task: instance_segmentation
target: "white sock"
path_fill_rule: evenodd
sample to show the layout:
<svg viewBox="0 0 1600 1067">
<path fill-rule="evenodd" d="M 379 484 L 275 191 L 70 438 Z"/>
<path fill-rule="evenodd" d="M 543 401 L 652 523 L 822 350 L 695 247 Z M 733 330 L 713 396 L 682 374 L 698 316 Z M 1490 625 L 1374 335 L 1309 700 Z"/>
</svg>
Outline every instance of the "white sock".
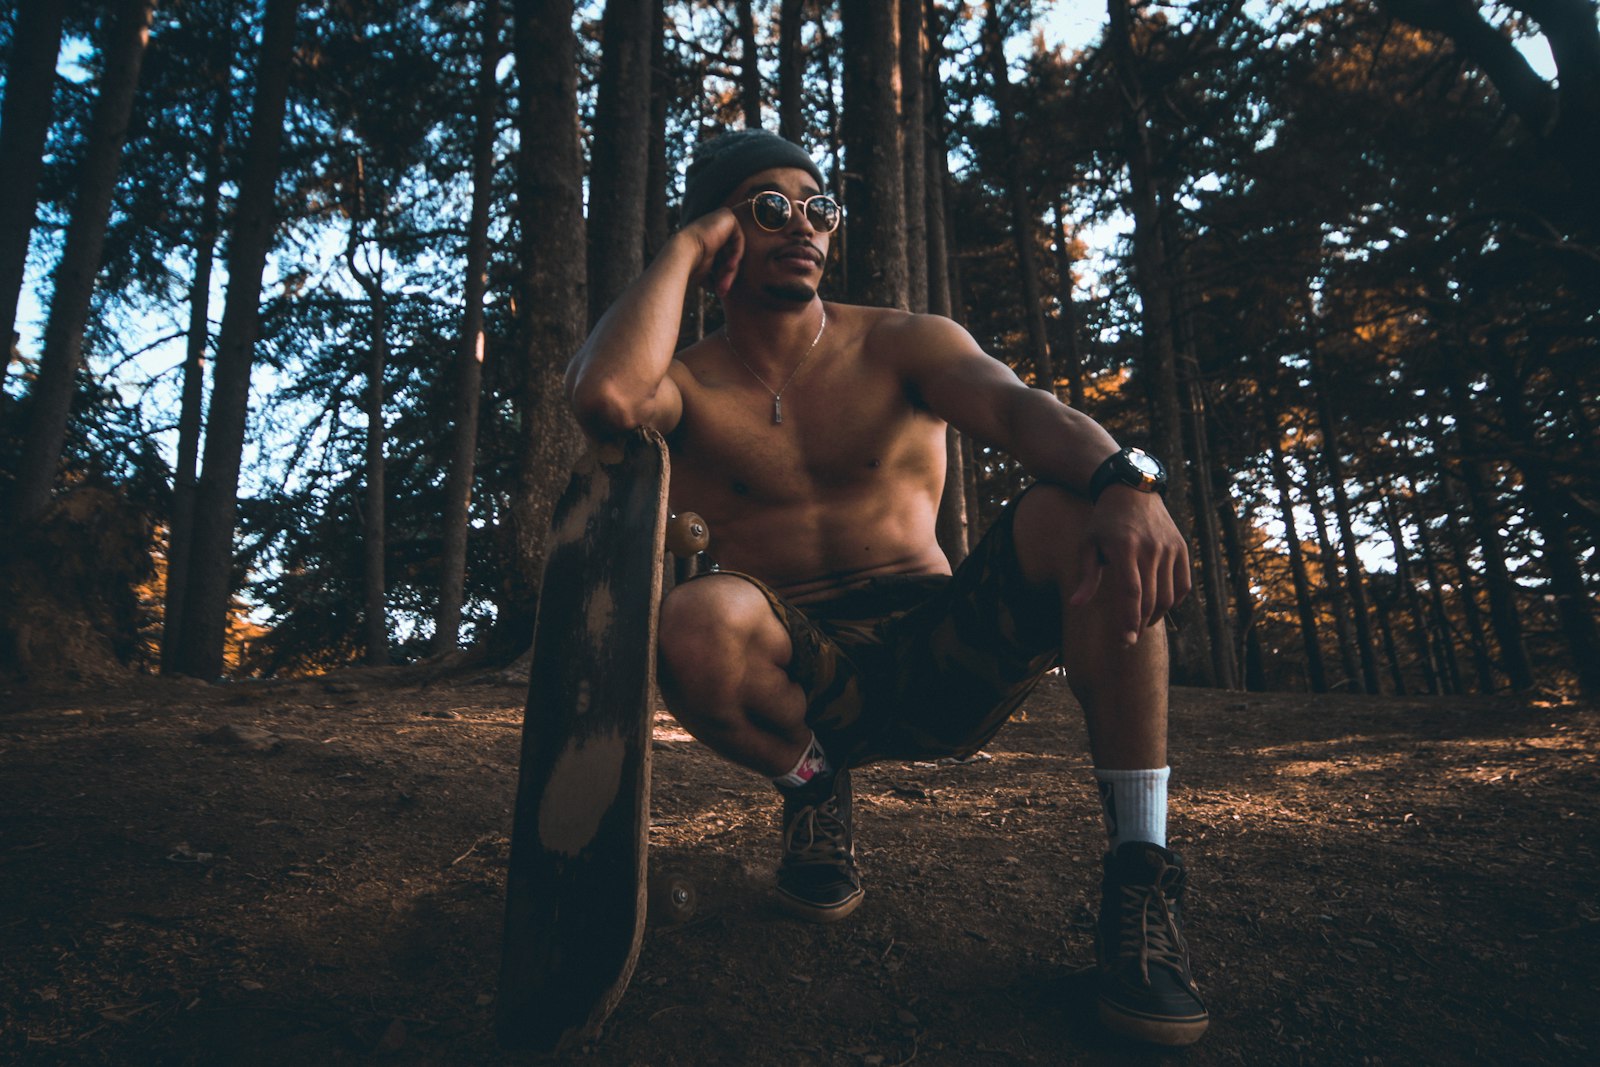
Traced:
<svg viewBox="0 0 1600 1067">
<path fill-rule="evenodd" d="M 805 785 L 813 779 L 828 774 L 832 768 L 814 732 L 809 744 L 794 767 L 787 773 L 772 779 L 775 785 L 781 788 L 797 788 Z"/>
<path fill-rule="evenodd" d="M 1170 767 L 1156 769 L 1134 770 L 1110 770 L 1095 768 L 1094 774 L 1097 781 L 1111 852 L 1127 841 L 1144 841 L 1166 847 L 1167 789 Z"/>
</svg>

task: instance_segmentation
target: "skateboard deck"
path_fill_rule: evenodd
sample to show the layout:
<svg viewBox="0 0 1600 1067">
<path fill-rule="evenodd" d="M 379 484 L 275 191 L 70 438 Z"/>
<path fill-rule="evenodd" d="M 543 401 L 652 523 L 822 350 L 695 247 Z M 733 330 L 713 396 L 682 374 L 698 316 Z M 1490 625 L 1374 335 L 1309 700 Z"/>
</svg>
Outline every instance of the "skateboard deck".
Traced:
<svg viewBox="0 0 1600 1067">
<path fill-rule="evenodd" d="M 638 957 L 645 926 L 654 666 L 667 517 L 668 453 L 658 433 L 644 429 L 586 454 L 556 506 L 537 608 L 508 877 L 504 945 L 496 1015 L 496 1033 L 504 1046 L 553 1050 L 570 1044 L 597 1029 L 622 996 Z"/>
</svg>

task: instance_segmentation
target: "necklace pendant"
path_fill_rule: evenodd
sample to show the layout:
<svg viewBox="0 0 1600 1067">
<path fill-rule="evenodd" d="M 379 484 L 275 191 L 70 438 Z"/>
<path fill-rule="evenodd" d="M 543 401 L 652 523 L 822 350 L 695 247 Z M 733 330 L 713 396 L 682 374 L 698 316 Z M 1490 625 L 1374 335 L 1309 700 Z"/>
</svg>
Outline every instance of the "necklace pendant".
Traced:
<svg viewBox="0 0 1600 1067">
<path fill-rule="evenodd" d="M 783 419 L 781 405 L 781 397 L 774 395 L 773 422 L 776 425 L 782 425 Z"/>
</svg>

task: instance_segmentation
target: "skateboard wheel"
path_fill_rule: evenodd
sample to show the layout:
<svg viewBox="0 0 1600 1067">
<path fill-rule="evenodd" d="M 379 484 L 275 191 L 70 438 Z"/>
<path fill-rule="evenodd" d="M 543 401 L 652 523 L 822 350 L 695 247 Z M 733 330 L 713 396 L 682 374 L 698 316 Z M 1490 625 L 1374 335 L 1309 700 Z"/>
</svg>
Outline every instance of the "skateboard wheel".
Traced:
<svg viewBox="0 0 1600 1067">
<path fill-rule="evenodd" d="M 684 874 L 668 873 L 653 877 L 650 882 L 649 893 L 649 910 L 652 917 L 658 921 L 670 925 L 681 924 L 693 917 L 697 904 L 697 893 L 694 885 Z"/>
<path fill-rule="evenodd" d="M 672 516 L 669 520 L 666 533 L 667 548 L 677 557 L 685 559 L 705 550 L 709 546 L 710 536 L 708 524 L 698 515 L 692 512 L 685 512 Z"/>
</svg>

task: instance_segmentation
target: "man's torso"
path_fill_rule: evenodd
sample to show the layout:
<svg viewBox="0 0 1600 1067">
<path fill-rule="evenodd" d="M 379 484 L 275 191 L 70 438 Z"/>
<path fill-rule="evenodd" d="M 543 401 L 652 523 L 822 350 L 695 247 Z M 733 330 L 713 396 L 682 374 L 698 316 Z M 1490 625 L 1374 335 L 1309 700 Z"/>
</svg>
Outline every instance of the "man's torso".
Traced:
<svg viewBox="0 0 1600 1067">
<path fill-rule="evenodd" d="M 672 508 L 699 512 L 714 532 L 711 554 L 720 566 L 757 575 L 786 597 L 803 601 L 878 575 L 949 573 L 933 534 L 945 471 L 945 423 L 919 405 L 908 386 L 900 361 L 908 356 L 868 344 L 869 332 L 898 312 L 830 304 L 827 330 L 811 360 L 790 383 L 758 381 L 720 334 L 685 349 L 670 370 L 683 398 L 683 416 L 672 434 Z M 774 424 L 771 386 L 782 393 L 783 423 Z"/>
</svg>

